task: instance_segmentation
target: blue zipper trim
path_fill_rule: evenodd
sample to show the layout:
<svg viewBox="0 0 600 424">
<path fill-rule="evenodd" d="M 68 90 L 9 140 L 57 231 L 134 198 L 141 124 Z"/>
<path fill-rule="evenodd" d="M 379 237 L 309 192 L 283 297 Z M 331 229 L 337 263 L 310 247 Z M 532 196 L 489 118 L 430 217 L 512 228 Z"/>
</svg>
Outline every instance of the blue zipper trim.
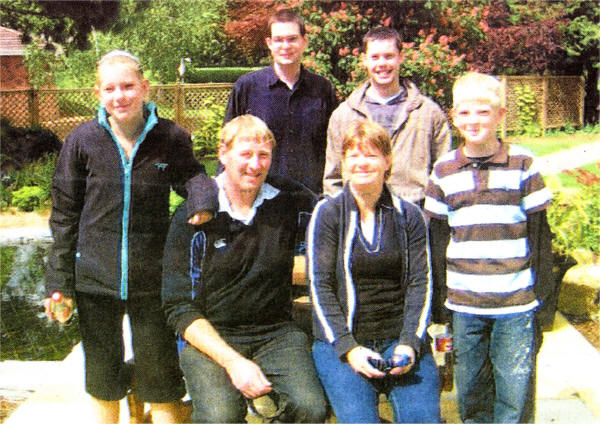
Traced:
<svg viewBox="0 0 600 424">
<path fill-rule="evenodd" d="M 105 107 L 100 106 L 98 110 L 98 118 L 99 124 L 105 128 L 111 136 L 120 154 L 122 170 L 123 200 L 122 227 L 121 246 L 121 267 L 120 290 L 120 298 L 125 301 L 128 297 L 128 265 L 129 259 L 128 254 L 129 224 L 131 201 L 131 182 L 134 158 L 139 147 L 144 140 L 149 131 L 158 123 L 155 104 L 147 102 L 144 106 L 149 115 L 144 125 L 144 129 L 136 141 L 129 160 L 128 160 L 123 149 L 117 140 L 108 122 L 108 118 Z"/>
</svg>

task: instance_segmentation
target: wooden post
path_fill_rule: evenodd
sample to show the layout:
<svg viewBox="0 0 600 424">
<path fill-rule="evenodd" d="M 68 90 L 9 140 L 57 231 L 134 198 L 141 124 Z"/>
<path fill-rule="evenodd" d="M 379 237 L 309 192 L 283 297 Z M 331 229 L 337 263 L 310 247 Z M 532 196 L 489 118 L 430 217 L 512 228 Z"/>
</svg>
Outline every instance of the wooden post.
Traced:
<svg viewBox="0 0 600 424">
<path fill-rule="evenodd" d="M 179 125 L 185 127 L 184 122 L 184 107 L 185 103 L 183 87 L 181 83 L 177 83 L 175 86 L 175 112 L 174 121 Z"/>
<path fill-rule="evenodd" d="M 585 94 L 585 79 L 583 75 L 579 75 L 579 96 L 578 100 L 579 118 L 579 124 L 580 128 L 583 128 L 584 124 Z"/>
<path fill-rule="evenodd" d="M 28 93 L 29 101 L 29 109 L 30 125 L 31 127 L 35 126 L 39 124 L 39 97 L 38 92 L 35 88 L 31 88 Z"/>
<path fill-rule="evenodd" d="M 547 118 L 548 86 L 548 82 L 549 76 L 542 76 L 542 113 L 541 120 L 542 132 L 545 137 L 546 134 Z"/>
<path fill-rule="evenodd" d="M 506 75 L 502 75 L 501 79 L 502 89 L 502 94 L 503 98 L 501 100 L 501 104 L 507 109 L 507 113 L 502 121 L 501 130 L 501 139 L 506 141 L 507 127 L 508 114 L 507 95 L 507 90 L 508 88 Z"/>
</svg>

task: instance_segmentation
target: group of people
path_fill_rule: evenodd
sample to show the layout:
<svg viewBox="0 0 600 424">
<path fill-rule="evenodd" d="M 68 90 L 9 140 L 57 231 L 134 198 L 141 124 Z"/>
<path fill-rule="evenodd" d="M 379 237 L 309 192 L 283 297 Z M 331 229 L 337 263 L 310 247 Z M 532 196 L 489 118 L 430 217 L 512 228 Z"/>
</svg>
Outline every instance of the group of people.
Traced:
<svg viewBox="0 0 600 424">
<path fill-rule="evenodd" d="M 272 66 L 242 76 L 231 91 L 218 148 L 220 173 L 211 179 L 193 156 L 190 134 L 172 122 L 158 117 L 154 104 L 144 102 L 149 87 L 137 58 L 124 51 L 109 52 L 97 64 L 96 92 L 101 104 L 97 118 L 76 128 L 65 141 L 57 161 L 52 190 L 53 206 L 50 221 L 54 242 L 48 264 L 47 313 L 53 319 L 51 294 L 61 292 L 69 306 L 76 302 L 85 357 L 86 390 L 92 397 L 100 423 L 119 421 L 119 402 L 129 390 L 131 378 L 123 361 L 122 315 L 130 315 L 137 398 L 150 404 L 153 423 L 181 422 L 180 400 L 187 392 L 193 401 L 192 422 L 243 422 L 250 400 L 267 394 L 276 401 L 276 421 L 324 422 L 330 404 L 339 422 L 378 422 L 379 393 L 386 393 L 396 422 L 440 422 L 439 380 L 426 329 L 432 321 L 453 328 L 459 413 L 464 422 L 520 422 L 533 420 L 536 351 L 540 344 L 539 323 L 553 313 L 548 297 L 553 291 L 547 254 L 551 237 L 544 212 L 551 199 L 530 153 L 497 139 L 496 128 L 505 114 L 499 81 L 490 76 L 470 72 L 454 83 L 452 119 L 465 143 L 451 151 L 451 129 L 441 108 L 400 75 L 401 39 L 395 29 L 375 27 L 364 36 L 361 57 L 369 79 L 339 105 L 330 82 L 300 65 L 308 40 L 301 17 L 286 8 L 270 17 L 266 42 L 273 60 Z M 292 319 L 292 273 L 299 240 L 305 242 L 308 286 L 312 306 L 313 332 L 307 335 Z M 169 218 L 169 193 L 172 187 L 188 199 Z M 311 214 L 307 227 L 300 216 Z"/>
</svg>

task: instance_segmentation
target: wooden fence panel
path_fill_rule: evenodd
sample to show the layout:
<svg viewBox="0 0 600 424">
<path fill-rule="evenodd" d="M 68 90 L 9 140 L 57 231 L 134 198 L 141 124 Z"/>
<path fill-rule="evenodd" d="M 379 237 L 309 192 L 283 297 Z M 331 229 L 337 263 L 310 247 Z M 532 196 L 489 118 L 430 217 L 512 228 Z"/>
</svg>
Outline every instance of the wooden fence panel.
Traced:
<svg viewBox="0 0 600 424">
<path fill-rule="evenodd" d="M 519 117 L 517 105 L 518 96 L 515 91 L 515 87 L 529 87 L 537 100 L 536 107 L 536 121 L 543 131 L 552 128 L 559 128 L 567 125 L 578 126 L 583 126 L 583 115 L 585 90 L 585 82 L 583 76 L 501 76 L 505 91 L 505 103 L 507 107 L 507 114 L 503 124 L 502 131 L 504 138 L 507 131 L 513 131 L 519 129 Z"/>
<path fill-rule="evenodd" d="M 92 88 L 67 90 L 51 89 L 29 90 L 0 90 L 0 116 L 9 120 L 15 126 L 25 126 L 40 125 L 55 132 L 62 140 L 75 126 L 93 117 L 98 104 Z M 502 80 L 505 88 L 505 99 L 508 111 L 502 127 L 503 138 L 507 132 L 519 129 L 516 86 L 529 86 L 538 100 L 536 119 L 542 130 L 568 125 L 583 126 L 584 79 L 580 76 L 502 76 Z M 206 111 L 214 105 L 225 107 L 233 84 L 226 83 L 216 84 L 182 84 L 154 85 L 150 87 L 149 100 L 157 104 L 160 116 L 174 120 L 192 133 L 199 128 L 206 116 Z"/>
<path fill-rule="evenodd" d="M 12 125 L 23 127 L 39 125 L 54 132 L 62 141 L 75 126 L 93 118 L 99 103 L 92 88 L 79 89 L 0 90 L 0 116 L 10 121 Z M 159 116 L 171 119 L 178 123 L 191 132 L 195 131 L 201 124 L 204 117 L 204 111 L 212 105 L 226 106 L 227 100 L 233 84 L 227 83 L 217 84 L 188 84 L 154 85 L 150 87 L 148 100 L 157 104 Z"/>
</svg>

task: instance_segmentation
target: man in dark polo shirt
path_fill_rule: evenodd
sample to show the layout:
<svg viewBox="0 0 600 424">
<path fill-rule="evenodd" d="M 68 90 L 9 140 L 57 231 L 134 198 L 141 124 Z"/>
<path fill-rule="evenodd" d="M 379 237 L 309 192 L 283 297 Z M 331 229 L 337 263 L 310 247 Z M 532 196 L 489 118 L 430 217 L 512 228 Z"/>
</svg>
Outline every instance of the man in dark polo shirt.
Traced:
<svg viewBox="0 0 600 424">
<path fill-rule="evenodd" d="M 250 114 L 258 117 L 265 121 L 275 137 L 277 143 L 273 154 L 270 175 L 284 176 L 300 182 L 317 194 L 322 193 L 322 183 L 325 161 L 326 137 L 327 127 L 330 115 L 337 105 L 334 89 L 328 80 L 305 69 L 301 64 L 302 56 L 308 42 L 303 19 L 292 11 L 285 9 L 275 13 L 268 22 L 270 36 L 265 39 L 274 63 L 270 66 L 245 75 L 239 78 L 230 95 L 225 118 L 225 122 L 244 114 Z"/>
</svg>

